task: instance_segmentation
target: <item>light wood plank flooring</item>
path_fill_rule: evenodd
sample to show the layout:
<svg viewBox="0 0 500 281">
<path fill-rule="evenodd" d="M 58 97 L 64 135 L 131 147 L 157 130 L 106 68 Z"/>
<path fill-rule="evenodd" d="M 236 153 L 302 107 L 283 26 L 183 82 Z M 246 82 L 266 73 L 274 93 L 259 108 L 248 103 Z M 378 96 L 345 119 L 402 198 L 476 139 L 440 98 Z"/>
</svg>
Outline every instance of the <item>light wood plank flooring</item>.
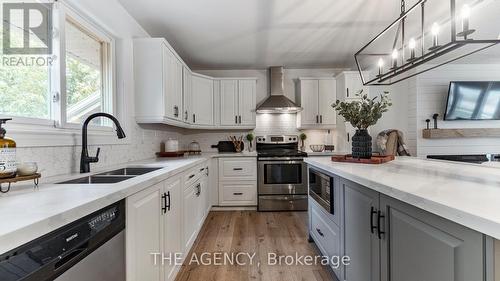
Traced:
<svg viewBox="0 0 500 281">
<path fill-rule="evenodd" d="M 333 279 L 327 267 L 319 265 L 307 266 L 308 265 L 289 266 L 267 265 L 268 253 L 275 253 L 279 255 L 310 255 L 314 256 L 320 254 L 316 247 L 307 241 L 307 212 L 269 212 L 239 211 L 223 212 L 219 211 L 210 213 L 190 253 L 176 278 L 177 281 L 198 281 L 202 280 L 225 281 L 261 280 L 266 281 L 297 281 L 301 280 L 314 281 L 329 281 Z M 198 258 L 203 252 L 216 253 L 239 253 L 243 252 L 256 253 L 254 260 L 261 264 L 245 265 L 233 265 L 207 266 L 187 263 L 195 253 Z"/>
</svg>

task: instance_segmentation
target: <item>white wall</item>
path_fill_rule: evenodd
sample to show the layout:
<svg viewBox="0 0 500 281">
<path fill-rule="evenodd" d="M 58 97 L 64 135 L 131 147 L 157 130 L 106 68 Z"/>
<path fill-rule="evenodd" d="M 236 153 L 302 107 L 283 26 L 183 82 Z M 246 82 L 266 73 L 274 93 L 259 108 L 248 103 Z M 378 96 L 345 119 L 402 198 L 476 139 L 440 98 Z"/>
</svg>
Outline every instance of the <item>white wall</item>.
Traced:
<svg viewBox="0 0 500 281">
<path fill-rule="evenodd" d="M 118 107 L 121 122 L 127 135 L 126 144 L 106 145 L 99 145 L 101 151 L 99 163 L 92 164 L 92 167 L 101 167 L 154 157 L 154 153 L 158 151 L 161 141 L 169 137 L 180 138 L 182 131 L 167 126 L 151 126 L 141 127 L 135 123 L 133 118 L 134 114 L 133 51 L 132 38 L 137 37 L 150 37 L 125 10 L 116 0 L 101 1 L 97 0 L 88 0 L 84 1 L 68 0 L 70 4 L 86 14 L 94 21 L 108 30 L 116 39 L 116 63 Z M 18 142 L 17 157 L 19 162 L 34 161 L 38 163 L 44 177 L 75 172 L 79 171 L 80 146 L 63 146 L 25 147 L 22 142 Z M 97 145 L 90 148 L 90 154 L 94 155 Z M 11 133 L 10 137 L 16 139 L 16 135 Z"/>
<path fill-rule="evenodd" d="M 327 132 L 323 130 L 307 130 L 301 131 L 297 130 L 296 121 L 296 114 L 257 114 L 257 124 L 253 134 L 257 135 L 282 134 L 286 134 L 297 135 L 304 131 L 308 137 L 305 148 L 309 149 L 309 144 L 324 144 Z M 267 68 L 260 70 L 193 70 L 196 72 L 215 77 L 258 77 L 256 96 L 258 104 L 264 101 L 269 95 L 269 76 Z M 343 70 L 342 69 L 328 68 L 325 69 L 285 69 L 284 74 L 284 81 L 285 95 L 290 99 L 294 101 L 296 100 L 298 77 L 334 77 Z M 186 143 L 196 139 L 200 142 L 203 151 L 215 151 L 209 147 L 212 144 L 216 144 L 220 140 L 227 140 L 229 135 L 245 135 L 248 131 L 213 132 L 198 131 L 194 132 L 187 132 Z M 336 136 L 334 130 L 332 130 L 334 145 L 336 141 Z"/>
<path fill-rule="evenodd" d="M 443 117 L 446 106 L 446 100 L 450 81 L 495 81 L 499 80 L 500 74 L 500 65 L 490 64 L 450 64 L 417 76 L 416 81 L 416 103 L 410 103 L 411 107 L 409 112 L 417 112 L 416 117 L 409 115 L 409 120 L 415 123 L 416 128 L 417 152 L 419 156 L 423 156 L 431 154 L 457 154 L 498 153 L 500 150 L 500 138 L 468 138 L 446 139 L 439 140 L 433 139 L 423 139 L 421 131 L 426 127 L 425 119 L 430 119 L 434 113 L 439 113 L 439 118 L 438 127 L 443 128 L 500 128 L 500 121 L 443 121 Z"/>
</svg>

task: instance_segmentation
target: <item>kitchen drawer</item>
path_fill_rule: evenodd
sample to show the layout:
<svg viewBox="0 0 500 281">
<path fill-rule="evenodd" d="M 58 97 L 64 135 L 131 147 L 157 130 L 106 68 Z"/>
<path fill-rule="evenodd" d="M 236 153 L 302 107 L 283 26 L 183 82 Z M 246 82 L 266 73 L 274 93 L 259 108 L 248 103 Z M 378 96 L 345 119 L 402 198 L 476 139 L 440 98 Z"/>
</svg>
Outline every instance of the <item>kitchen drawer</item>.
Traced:
<svg viewBox="0 0 500 281">
<path fill-rule="evenodd" d="M 334 223 L 325 216 L 325 215 L 317 206 L 313 205 L 311 211 L 310 233 L 323 255 L 332 256 L 341 256 L 341 237 L 340 228 Z M 337 275 L 337 276 L 341 276 L 340 273 L 341 269 L 340 267 L 336 269 L 332 268 Z"/>
<path fill-rule="evenodd" d="M 233 158 L 219 158 L 219 181 L 232 180 L 256 180 L 257 176 L 257 162 L 255 157 L 248 158 L 246 157 L 237 157 Z"/>
<path fill-rule="evenodd" d="M 207 172 L 205 170 L 207 165 L 205 162 L 205 164 L 199 165 L 186 172 L 184 176 L 184 187 L 187 188 L 190 186 L 200 178 L 200 176 Z"/>
<path fill-rule="evenodd" d="M 221 206 L 253 206 L 257 204 L 257 187 L 255 181 L 239 181 L 237 182 L 221 182 L 220 185 L 219 194 L 220 198 L 219 202 Z"/>
</svg>

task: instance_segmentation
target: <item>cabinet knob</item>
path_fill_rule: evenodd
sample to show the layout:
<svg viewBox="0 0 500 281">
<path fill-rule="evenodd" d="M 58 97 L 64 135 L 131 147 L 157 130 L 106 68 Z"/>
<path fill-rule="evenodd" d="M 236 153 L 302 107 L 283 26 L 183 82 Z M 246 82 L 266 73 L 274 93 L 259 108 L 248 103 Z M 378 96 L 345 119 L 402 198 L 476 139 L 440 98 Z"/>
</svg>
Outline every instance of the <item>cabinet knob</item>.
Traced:
<svg viewBox="0 0 500 281">
<path fill-rule="evenodd" d="M 318 228 L 316 228 L 316 230 L 320 236 L 324 237 L 324 235 L 320 229 Z"/>
</svg>

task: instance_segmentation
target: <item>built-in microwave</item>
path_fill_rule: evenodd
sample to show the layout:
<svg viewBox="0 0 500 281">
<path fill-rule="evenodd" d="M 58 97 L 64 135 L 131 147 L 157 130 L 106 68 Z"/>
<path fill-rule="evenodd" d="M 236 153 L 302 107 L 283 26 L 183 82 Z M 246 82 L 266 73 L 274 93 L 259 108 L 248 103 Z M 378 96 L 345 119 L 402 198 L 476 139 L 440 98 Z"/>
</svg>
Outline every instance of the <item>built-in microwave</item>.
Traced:
<svg viewBox="0 0 500 281">
<path fill-rule="evenodd" d="M 309 169 L 309 193 L 310 197 L 314 200 L 321 206 L 330 214 L 334 214 L 334 179 L 331 177 L 325 174 L 313 169 Z"/>
</svg>

